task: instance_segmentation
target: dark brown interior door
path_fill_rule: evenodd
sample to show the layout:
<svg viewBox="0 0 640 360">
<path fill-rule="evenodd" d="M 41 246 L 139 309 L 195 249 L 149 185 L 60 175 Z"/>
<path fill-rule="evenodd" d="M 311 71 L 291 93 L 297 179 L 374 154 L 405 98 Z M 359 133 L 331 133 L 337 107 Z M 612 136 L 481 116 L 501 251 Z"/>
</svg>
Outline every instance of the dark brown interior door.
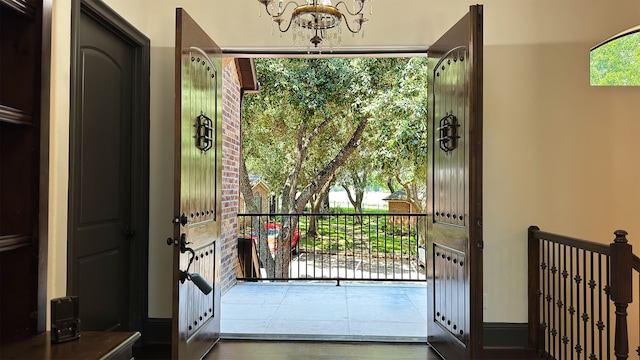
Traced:
<svg viewBox="0 0 640 360">
<path fill-rule="evenodd" d="M 134 49 L 128 43 L 82 11 L 79 22 L 78 89 L 75 117 L 71 120 L 70 179 L 69 195 L 70 203 L 69 220 L 71 236 L 69 270 L 69 294 L 79 296 L 82 330 L 121 330 L 129 328 L 130 243 L 132 237 L 131 222 L 131 192 L 132 106 Z"/>
<path fill-rule="evenodd" d="M 221 50 L 184 10 L 177 8 L 176 15 L 175 83 L 176 88 L 175 121 L 175 186 L 174 209 L 176 216 L 174 228 L 174 250 L 172 358 L 189 359 L 200 358 L 207 353 L 219 338 L 220 330 L 220 289 L 219 280 L 220 216 L 221 148 L 222 95 Z"/>
<path fill-rule="evenodd" d="M 482 5 L 470 6 L 470 12 L 428 49 L 429 65 L 429 142 L 428 188 L 430 193 L 427 210 L 428 220 L 429 317 L 428 342 L 446 359 L 479 359 L 482 349 L 482 190 Z"/>
</svg>

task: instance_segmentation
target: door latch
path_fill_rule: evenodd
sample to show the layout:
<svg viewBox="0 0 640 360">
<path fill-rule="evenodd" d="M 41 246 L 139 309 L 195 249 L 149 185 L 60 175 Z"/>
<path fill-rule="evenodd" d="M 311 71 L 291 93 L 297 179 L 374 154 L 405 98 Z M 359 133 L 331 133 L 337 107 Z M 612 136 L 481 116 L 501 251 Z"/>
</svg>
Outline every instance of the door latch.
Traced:
<svg viewBox="0 0 640 360">
<path fill-rule="evenodd" d="M 195 251 L 191 248 L 186 245 L 191 244 L 188 240 L 186 233 L 182 233 L 180 239 L 176 239 L 170 238 L 167 239 L 167 245 L 173 246 L 180 245 L 180 252 L 183 253 L 189 252 L 190 256 L 188 264 L 186 270 L 179 270 L 180 274 L 179 280 L 182 285 L 188 280 L 194 283 L 203 294 L 207 295 L 211 292 L 213 288 L 200 274 L 196 273 L 190 273 L 189 271 L 192 264 L 196 256 Z"/>
<path fill-rule="evenodd" d="M 456 117 L 451 113 L 446 113 L 444 117 L 440 121 L 439 126 L 437 129 L 439 136 L 436 140 L 439 144 L 440 149 L 447 153 L 452 151 L 457 148 L 459 136 L 457 134 L 459 125 Z"/>
<path fill-rule="evenodd" d="M 171 246 L 175 246 L 179 245 L 180 247 L 180 253 L 184 253 L 188 251 L 192 252 L 195 255 L 194 251 L 190 248 L 186 246 L 192 243 L 188 242 L 188 238 L 186 233 L 182 233 L 180 239 L 167 238 L 167 245 Z"/>
<path fill-rule="evenodd" d="M 130 226 L 126 226 L 123 232 L 124 235 L 126 239 L 130 239 L 134 237 L 135 236 L 135 232 Z"/>
</svg>

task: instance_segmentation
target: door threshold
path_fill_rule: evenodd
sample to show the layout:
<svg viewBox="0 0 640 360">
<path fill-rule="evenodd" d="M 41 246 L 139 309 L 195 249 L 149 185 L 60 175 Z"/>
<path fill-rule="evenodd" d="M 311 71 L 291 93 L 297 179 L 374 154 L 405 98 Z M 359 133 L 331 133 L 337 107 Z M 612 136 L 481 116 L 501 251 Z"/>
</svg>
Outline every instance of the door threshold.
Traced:
<svg viewBox="0 0 640 360">
<path fill-rule="evenodd" d="M 395 343 L 427 344 L 427 337 L 396 336 L 348 335 L 336 335 L 314 334 L 266 334 L 234 333 L 221 333 L 220 338 L 223 340 L 252 340 L 295 341 L 350 342 L 372 342 Z"/>
</svg>

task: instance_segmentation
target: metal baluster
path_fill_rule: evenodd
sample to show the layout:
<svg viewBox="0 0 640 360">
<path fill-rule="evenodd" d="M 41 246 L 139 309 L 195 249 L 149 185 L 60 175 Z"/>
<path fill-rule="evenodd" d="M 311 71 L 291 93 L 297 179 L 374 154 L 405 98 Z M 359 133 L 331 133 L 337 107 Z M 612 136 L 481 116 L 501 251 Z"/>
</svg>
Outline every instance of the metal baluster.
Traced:
<svg viewBox="0 0 640 360">
<path fill-rule="evenodd" d="M 344 277 L 347 278 L 348 266 L 348 251 L 347 230 L 347 216 L 345 213 L 344 218 L 344 246 L 345 250 L 344 255 L 344 265 L 345 263 L 344 270 Z M 353 219 L 352 217 L 352 221 L 355 221 L 354 217 Z M 355 212 L 355 207 L 354 210 Z"/>
<path fill-rule="evenodd" d="M 551 257 L 551 265 L 550 269 L 551 283 L 551 300 L 549 304 L 551 313 L 552 322 L 550 323 L 552 340 L 551 347 L 551 354 L 553 358 L 557 358 L 556 353 L 557 332 L 556 325 L 557 327 L 556 318 L 556 311 L 555 298 L 559 296 L 556 293 L 556 251 L 555 251 L 558 244 L 552 242 Z"/>
<path fill-rule="evenodd" d="M 384 250 L 385 248 L 384 257 L 384 262 L 385 280 L 387 277 L 387 255 L 386 251 L 387 247 L 387 237 L 388 231 L 385 231 L 384 244 Z M 393 235 L 393 224 L 394 220 L 392 215 L 392 226 L 391 224 L 392 232 L 392 237 Z"/>
<path fill-rule="evenodd" d="M 363 215 L 362 219 L 360 235 L 360 258 L 362 262 L 363 263 L 364 263 L 363 258 L 364 260 L 364 238 L 363 234 L 364 230 L 364 222 L 365 216 Z M 361 273 L 361 279 L 365 278 L 364 277 L 364 264 L 362 264 Z M 371 226 L 370 225 L 370 215 L 366 215 L 367 223 L 367 227 Z"/>
<path fill-rule="evenodd" d="M 550 355 L 551 337 L 550 331 L 551 321 L 551 316 L 550 318 L 551 311 L 549 307 L 550 291 L 551 291 L 550 286 L 551 281 L 550 276 L 549 268 L 550 260 L 550 241 L 546 241 L 545 271 L 546 283 L 547 287 L 546 291 L 546 295 L 544 299 L 546 311 L 545 311 L 547 319 L 545 329 L 547 339 L 545 347 L 545 351 Z"/>
<path fill-rule="evenodd" d="M 545 322 L 546 314 L 545 310 L 546 308 L 545 294 L 546 292 L 546 267 L 545 258 L 546 240 L 540 238 L 540 248 L 541 246 L 540 255 L 540 268 L 541 278 L 540 297 L 541 315 L 539 321 L 542 328 L 540 332 L 540 339 L 543 343 L 543 346 L 539 346 L 546 354 L 546 345 L 548 342 L 544 340 L 546 332 Z"/>
<path fill-rule="evenodd" d="M 371 231 L 372 219 L 372 215 L 368 215 L 368 230 L 367 243 L 368 255 L 367 255 L 369 260 L 368 263 L 368 269 L 369 277 L 371 280 L 371 275 L 373 271 L 372 268 L 373 263 L 372 262 L 372 240 Z M 377 223 L 376 221 L 376 231 L 377 229 Z"/>
<path fill-rule="evenodd" d="M 604 327 L 602 311 L 603 311 L 603 297 L 605 296 L 604 291 L 602 276 L 602 270 L 603 272 L 602 263 L 602 259 L 604 255 L 600 254 L 598 257 L 598 284 L 600 288 L 598 299 L 598 322 L 599 338 L 599 345 L 598 347 L 599 351 L 598 358 L 602 360 L 603 359 L 603 350 L 602 352 L 603 344 L 603 335 L 608 333 L 603 331 L 605 329 Z"/>
<path fill-rule="evenodd" d="M 569 348 L 570 354 L 571 354 L 570 359 L 573 360 L 574 358 L 574 342 L 575 344 L 574 330 L 575 324 L 574 319 L 575 309 L 574 294 L 576 290 L 574 288 L 574 276 L 571 276 L 575 273 L 574 262 L 573 263 L 574 255 L 574 249 L 572 246 L 570 249 L 569 261 L 570 259 L 570 271 L 569 280 L 571 285 L 570 288 L 570 305 L 569 309 L 570 319 L 570 338 L 571 340 Z M 577 255 L 577 249 L 576 251 L 576 257 Z"/>
<path fill-rule="evenodd" d="M 576 340 L 577 344 L 575 345 L 574 349 L 576 353 L 576 358 L 579 359 L 581 351 L 581 339 L 580 316 L 581 312 L 580 301 L 580 295 L 579 297 L 581 279 L 580 274 L 580 250 L 576 248 L 576 275 L 574 279 L 576 283 Z"/>
<path fill-rule="evenodd" d="M 563 284 L 563 298 L 564 303 L 562 307 L 563 318 L 564 328 L 562 332 L 562 339 L 564 354 L 563 358 L 567 358 L 568 352 L 567 346 L 568 342 L 568 338 L 567 333 L 568 333 L 567 318 L 567 304 L 568 300 L 567 289 L 567 280 L 568 276 L 567 263 L 567 246 L 563 244 L 562 249 L 562 255 L 563 259 L 562 264 L 563 272 L 562 270 Z M 561 356 L 562 358 L 562 351 L 560 351 Z"/>
<path fill-rule="evenodd" d="M 606 258 L 606 274 L 607 284 L 605 294 L 606 292 L 606 327 L 608 333 L 612 332 L 611 321 L 611 307 L 610 288 L 611 284 L 610 273 L 610 258 L 608 255 Z M 611 341 L 611 336 L 607 336 L 607 349 L 606 354 L 612 354 Z"/>
<path fill-rule="evenodd" d="M 589 287 L 591 290 L 591 302 L 590 317 L 589 319 L 591 324 L 591 328 L 590 332 L 591 334 L 591 355 L 595 356 L 595 325 L 594 321 L 595 313 L 595 305 L 594 307 L 595 299 L 595 287 L 594 262 L 595 264 L 594 257 L 594 252 L 590 250 L 590 276 Z"/>
<path fill-rule="evenodd" d="M 587 328 L 587 321 L 585 320 L 587 315 L 587 280 L 586 282 L 587 276 L 587 259 L 586 250 L 582 250 L 583 258 L 583 277 L 582 275 L 583 281 L 582 283 L 583 297 L 584 312 L 582 315 L 583 328 L 584 332 L 583 333 L 583 337 L 584 345 L 582 350 L 584 355 L 583 358 L 587 360 L 588 339 Z"/>
<path fill-rule="evenodd" d="M 400 225 L 401 226 L 400 245 L 400 269 L 401 279 L 404 280 L 404 270 L 403 266 L 404 262 L 404 255 L 403 248 L 404 236 L 403 225 L 404 217 L 402 217 Z M 394 267 L 394 275 L 395 273 L 395 265 Z M 394 260 L 395 262 L 395 258 L 394 256 Z M 410 231 L 410 226 L 409 229 Z"/>
</svg>

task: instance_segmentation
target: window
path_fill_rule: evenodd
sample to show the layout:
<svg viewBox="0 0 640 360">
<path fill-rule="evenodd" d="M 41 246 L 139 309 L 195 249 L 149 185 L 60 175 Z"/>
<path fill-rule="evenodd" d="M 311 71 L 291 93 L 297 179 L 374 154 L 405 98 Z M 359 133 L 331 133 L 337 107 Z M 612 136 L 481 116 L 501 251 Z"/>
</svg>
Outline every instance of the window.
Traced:
<svg viewBox="0 0 640 360">
<path fill-rule="evenodd" d="M 591 49 L 590 56 L 590 84 L 597 86 L 640 86 L 640 26 L 615 36 Z"/>
</svg>

